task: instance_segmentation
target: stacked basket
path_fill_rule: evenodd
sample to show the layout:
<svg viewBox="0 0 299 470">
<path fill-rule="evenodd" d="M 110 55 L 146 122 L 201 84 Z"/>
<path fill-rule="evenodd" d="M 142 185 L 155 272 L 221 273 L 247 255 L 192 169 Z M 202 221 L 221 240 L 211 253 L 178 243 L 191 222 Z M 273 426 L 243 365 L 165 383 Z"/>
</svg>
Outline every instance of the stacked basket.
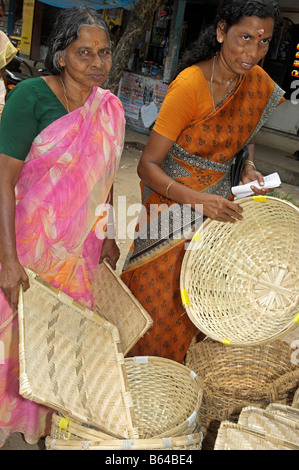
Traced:
<svg viewBox="0 0 299 470">
<path fill-rule="evenodd" d="M 136 357 L 125 359 L 125 365 L 134 411 L 135 426 L 139 438 L 129 439 L 111 439 L 111 436 L 105 435 L 94 428 L 87 427 L 57 414 L 53 416 L 51 434 L 46 441 L 47 450 L 56 450 L 81 449 L 83 445 L 89 449 L 139 450 L 144 449 L 201 449 L 202 433 L 197 431 L 197 418 L 202 399 L 202 389 L 201 384 L 196 374 L 184 366 L 163 358 L 151 357 Z"/>
<path fill-rule="evenodd" d="M 202 436 L 197 430 L 197 419 L 202 399 L 202 387 L 200 379 L 185 366 L 163 358 L 138 357 L 125 359 L 123 349 L 128 350 L 151 324 L 147 315 L 123 285 L 120 279 L 106 266 L 106 276 L 101 271 L 101 280 L 117 283 L 105 292 L 106 304 L 95 301 L 95 311 L 90 311 L 28 269 L 31 288 L 26 292 L 20 292 L 19 309 L 20 341 L 20 394 L 26 398 L 51 407 L 59 412 L 53 416 L 52 434 L 47 440 L 47 449 L 106 448 L 112 449 L 127 448 L 185 448 L 200 449 Z M 122 309 L 113 308 L 116 286 L 120 303 L 130 309 L 134 328 L 121 324 Z"/>
<path fill-rule="evenodd" d="M 204 444 L 205 449 L 213 449 L 219 425 L 224 420 L 237 421 L 240 412 L 244 406 L 266 407 L 274 401 L 290 405 L 299 382 L 299 368 L 291 362 L 292 350 L 289 343 L 279 340 L 266 344 L 243 348 L 236 346 L 229 346 L 209 339 L 202 341 L 189 348 L 186 363 L 188 367 L 193 369 L 203 381 L 204 394 L 199 416 L 199 423 L 206 434 Z"/>
<path fill-rule="evenodd" d="M 288 406 L 274 403 L 268 406 L 266 410 L 252 407 L 246 407 L 242 410 L 237 424 L 226 421 L 222 422 L 219 429 L 214 449 L 217 450 L 299 450 L 299 410 Z"/>
<path fill-rule="evenodd" d="M 292 351 L 288 343 L 278 339 L 299 325 L 299 278 L 298 274 L 299 260 L 299 208 L 285 201 L 270 197 L 253 197 L 237 201 L 243 208 L 243 220 L 233 224 L 221 223 L 207 219 L 201 228 L 194 235 L 183 260 L 181 275 L 181 296 L 189 318 L 208 339 L 191 347 L 188 352 L 186 365 L 194 370 L 204 382 L 204 395 L 199 420 L 206 433 L 203 448 L 212 449 L 221 421 L 229 419 L 236 421 L 242 408 L 246 406 L 265 407 L 274 400 L 290 405 L 299 384 L 299 367 L 291 362 Z"/>
</svg>

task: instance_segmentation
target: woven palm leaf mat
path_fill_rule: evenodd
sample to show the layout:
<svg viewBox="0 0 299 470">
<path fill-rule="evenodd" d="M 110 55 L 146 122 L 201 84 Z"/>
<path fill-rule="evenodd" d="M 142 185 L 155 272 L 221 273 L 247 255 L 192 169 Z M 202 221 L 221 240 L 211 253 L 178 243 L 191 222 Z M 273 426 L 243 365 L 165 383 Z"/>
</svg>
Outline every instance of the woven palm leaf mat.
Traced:
<svg viewBox="0 0 299 470">
<path fill-rule="evenodd" d="M 249 427 L 227 421 L 223 421 L 219 429 L 217 439 L 215 445 L 214 450 L 299 450 L 299 446 L 280 438 L 273 437 L 263 432 L 260 432 Z"/>
<path fill-rule="evenodd" d="M 32 272 L 27 270 L 30 280 L 30 288 L 25 293 L 20 289 L 19 316 L 20 342 L 19 346 L 20 364 L 20 394 L 27 399 L 43 404 L 74 418 L 81 422 L 94 426 L 113 437 L 120 438 L 139 437 L 134 425 L 134 412 L 118 331 L 116 327 L 93 312 L 79 304 Z"/>
<path fill-rule="evenodd" d="M 249 427 L 253 429 L 274 437 L 287 441 L 299 447 L 299 420 L 295 421 L 285 416 L 273 413 L 271 410 L 265 410 L 253 407 L 245 407 L 241 412 L 239 417 L 238 424 Z"/>
<path fill-rule="evenodd" d="M 276 198 L 263 196 L 246 198 L 237 202 L 243 207 L 243 220 L 235 223 L 223 223 L 207 219 L 195 234 L 183 259 L 181 274 L 181 296 L 188 316 L 201 332 L 213 339 L 227 344 L 245 346 L 262 344 L 277 339 L 299 325 L 299 208 L 288 202 Z"/>
<path fill-rule="evenodd" d="M 106 319 L 117 327 L 120 335 L 124 356 L 128 353 L 136 343 L 146 332 L 149 329 L 153 322 L 149 315 L 118 276 L 115 273 L 109 265 L 105 261 L 98 266 L 98 273 L 96 278 L 92 285 L 92 289 L 94 300 L 94 304 L 93 311 Z"/>
<path fill-rule="evenodd" d="M 299 410 L 299 389 L 298 389 L 295 394 L 294 397 L 292 406 L 295 408 L 298 408 Z"/>
<path fill-rule="evenodd" d="M 217 450 L 299 450 L 299 410 L 281 403 L 272 403 L 263 409 L 252 406 L 244 407 L 241 412 L 237 423 L 226 421 L 222 422 L 219 429 L 214 449 Z"/>
</svg>

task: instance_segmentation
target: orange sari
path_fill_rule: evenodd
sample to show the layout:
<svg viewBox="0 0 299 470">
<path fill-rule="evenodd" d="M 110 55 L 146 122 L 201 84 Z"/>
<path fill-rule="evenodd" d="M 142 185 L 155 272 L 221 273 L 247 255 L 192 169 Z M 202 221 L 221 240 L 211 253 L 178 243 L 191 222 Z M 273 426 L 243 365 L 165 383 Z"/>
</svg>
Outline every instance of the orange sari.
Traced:
<svg viewBox="0 0 299 470">
<path fill-rule="evenodd" d="M 154 322 L 152 327 L 130 352 L 130 355 L 154 355 L 168 358 L 182 363 L 196 329 L 189 319 L 181 302 L 179 280 L 182 261 L 185 253 L 186 239 L 186 228 L 197 228 L 202 222 L 201 214 L 175 203 L 141 183 L 143 211 L 136 229 L 135 238 L 126 262 L 122 279 L 151 316 Z M 231 195 L 231 170 L 235 154 L 243 148 L 259 130 L 275 108 L 281 101 L 284 93 L 260 67 L 256 66 L 242 79 L 234 90 L 230 93 L 206 116 L 183 129 L 176 143 L 166 157 L 162 166 L 165 172 L 176 181 L 196 190 L 219 195 L 228 199 Z M 154 230 L 155 237 L 151 236 Z"/>
</svg>

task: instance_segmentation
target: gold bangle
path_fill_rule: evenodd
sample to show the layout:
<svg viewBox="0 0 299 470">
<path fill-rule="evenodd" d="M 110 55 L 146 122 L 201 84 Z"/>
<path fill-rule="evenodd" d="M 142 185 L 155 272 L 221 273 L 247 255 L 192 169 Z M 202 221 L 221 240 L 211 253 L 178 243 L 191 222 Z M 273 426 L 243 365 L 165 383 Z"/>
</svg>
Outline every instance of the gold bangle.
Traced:
<svg viewBox="0 0 299 470">
<path fill-rule="evenodd" d="M 244 164 L 247 165 L 245 164 L 249 164 L 256 170 L 255 164 L 251 160 L 247 159 Z"/>
<path fill-rule="evenodd" d="M 169 197 L 168 194 L 169 189 L 174 182 L 175 184 L 175 181 L 171 181 L 168 185 L 166 189 L 166 197 L 168 198 Z"/>
</svg>

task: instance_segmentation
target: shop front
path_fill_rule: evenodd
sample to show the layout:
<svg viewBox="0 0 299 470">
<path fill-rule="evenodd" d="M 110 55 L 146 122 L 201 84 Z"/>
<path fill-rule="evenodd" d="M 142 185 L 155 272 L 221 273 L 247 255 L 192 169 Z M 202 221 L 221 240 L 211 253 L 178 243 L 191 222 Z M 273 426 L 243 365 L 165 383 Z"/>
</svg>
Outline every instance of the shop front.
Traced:
<svg viewBox="0 0 299 470">
<path fill-rule="evenodd" d="M 124 106 L 128 125 L 141 132 L 149 133 L 162 103 L 177 66 L 179 60 L 192 43 L 214 18 L 219 0 L 168 0 L 154 12 L 135 48 L 120 81 L 118 95 Z M 281 22 L 276 32 L 267 55 L 262 65 L 269 74 L 286 92 L 286 102 L 277 108 L 262 130 L 279 133 L 299 140 L 299 9 L 298 0 L 279 0 L 281 11 Z M 10 37 L 16 39 L 21 55 L 34 61 L 43 60 L 46 53 L 46 40 L 58 10 L 78 4 L 76 0 L 6 0 L 6 20 L 5 27 Z M 90 4 L 101 11 L 111 31 L 117 27 L 118 31 L 125 30 L 133 3 L 132 0 L 121 0 L 117 2 L 101 2 L 97 0 L 87 0 Z"/>
<path fill-rule="evenodd" d="M 156 11 L 150 24 L 147 28 L 124 73 L 119 86 L 119 96 L 125 108 L 127 121 L 129 126 L 142 132 L 149 133 L 151 126 L 147 127 L 149 122 L 153 121 L 162 104 L 164 96 L 173 77 L 178 61 L 198 36 L 215 17 L 218 0 L 189 0 L 179 1 L 175 0 L 168 2 Z M 268 54 L 261 65 L 286 93 L 286 101 L 277 108 L 263 127 L 261 132 L 257 139 L 267 137 L 266 143 L 276 142 L 275 145 L 285 147 L 284 139 L 292 140 L 292 144 L 299 147 L 299 9 L 298 0 L 279 0 L 281 11 L 281 20 L 273 39 Z M 146 115 L 146 122 L 142 117 Z"/>
</svg>

